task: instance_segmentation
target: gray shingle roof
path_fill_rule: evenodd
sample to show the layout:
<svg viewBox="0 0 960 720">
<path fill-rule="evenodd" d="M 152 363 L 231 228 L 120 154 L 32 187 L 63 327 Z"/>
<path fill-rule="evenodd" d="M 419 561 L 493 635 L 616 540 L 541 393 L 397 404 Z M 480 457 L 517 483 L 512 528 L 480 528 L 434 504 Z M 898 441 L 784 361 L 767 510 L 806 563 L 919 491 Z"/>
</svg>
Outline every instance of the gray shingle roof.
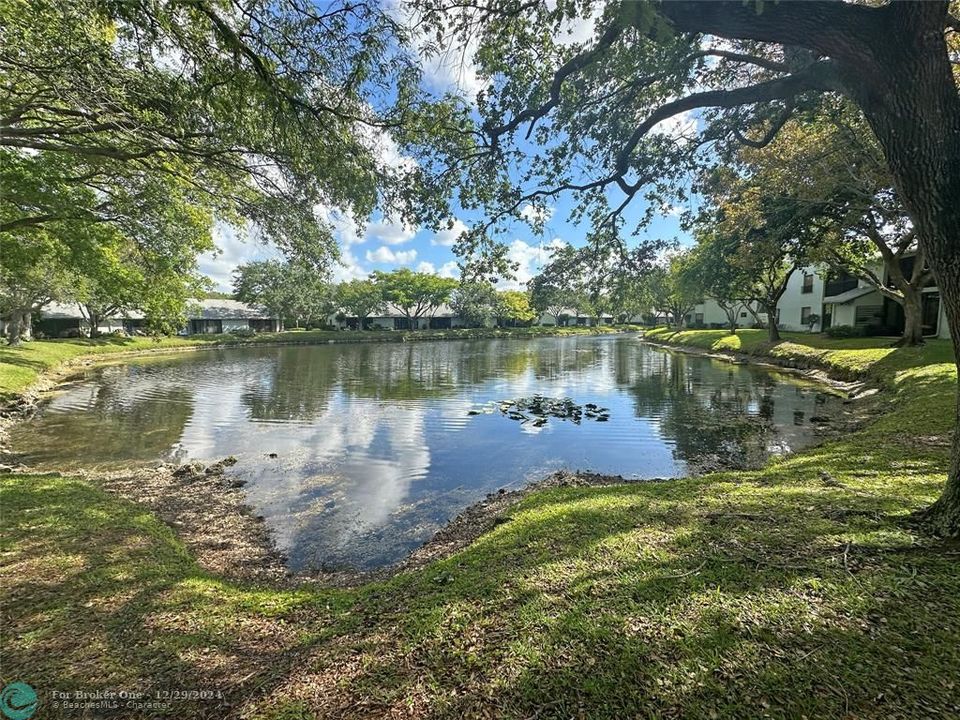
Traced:
<svg viewBox="0 0 960 720">
<path fill-rule="evenodd" d="M 189 319 L 275 319 L 276 315 L 271 314 L 264 308 L 249 305 L 236 300 L 224 299 L 205 299 L 197 301 L 192 301 L 188 304 L 187 313 Z"/>
</svg>

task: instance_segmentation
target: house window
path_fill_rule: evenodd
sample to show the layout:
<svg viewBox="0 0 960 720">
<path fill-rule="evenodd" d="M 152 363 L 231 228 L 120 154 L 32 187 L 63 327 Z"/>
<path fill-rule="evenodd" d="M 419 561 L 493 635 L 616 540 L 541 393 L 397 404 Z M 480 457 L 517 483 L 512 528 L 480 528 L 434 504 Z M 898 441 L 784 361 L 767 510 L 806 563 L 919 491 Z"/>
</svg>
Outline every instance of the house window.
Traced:
<svg viewBox="0 0 960 720">
<path fill-rule="evenodd" d="M 800 319 L 801 325 L 806 326 L 810 324 L 809 318 L 811 314 L 811 307 L 802 307 L 801 310 Z"/>
<path fill-rule="evenodd" d="M 222 324 L 222 320 L 216 319 L 192 319 L 190 322 L 190 334 L 221 334 L 223 331 Z"/>
<path fill-rule="evenodd" d="M 740 317 L 742 318 L 746 318 L 747 316 L 747 312 L 744 311 L 740 313 Z"/>
<path fill-rule="evenodd" d="M 814 278 L 813 274 L 809 273 L 804 273 L 803 277 L 801 293 L 808 294 L 813 292 L 813 286 Z"/>
<path fill-rule="evenodd" d="M 702 313 L 695 313 L 695 319 L 694 321 L 697 326 L 703 325 L 704 321 L 704 314 Z"/>
</svg>

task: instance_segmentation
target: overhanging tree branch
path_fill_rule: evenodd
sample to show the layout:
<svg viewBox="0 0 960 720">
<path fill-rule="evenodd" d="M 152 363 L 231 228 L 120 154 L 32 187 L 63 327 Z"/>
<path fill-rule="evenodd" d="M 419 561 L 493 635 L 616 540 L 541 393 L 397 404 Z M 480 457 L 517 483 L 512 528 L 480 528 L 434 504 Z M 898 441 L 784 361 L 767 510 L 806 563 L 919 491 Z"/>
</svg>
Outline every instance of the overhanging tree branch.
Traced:
<svg viewBox="0 0 960 720">
<path fill-rule="evenodd" d="M 617 171 L 622 175 L 628 167 L 630 157 L 642 138 L 659 123 L 687 111 L 709 107 L 729 108 L 768 101 L 790 99 L 807 90 L 839 90 L 840 86 L 836 74 L 836 67 L 831 60 L 823 60 L 812 64 L 798 73 L 749 86 L 730 90 L 714 90 L 691 94 L 660 106 L 635 130 L 618 155 L 616 162 Z"/>
</svg>

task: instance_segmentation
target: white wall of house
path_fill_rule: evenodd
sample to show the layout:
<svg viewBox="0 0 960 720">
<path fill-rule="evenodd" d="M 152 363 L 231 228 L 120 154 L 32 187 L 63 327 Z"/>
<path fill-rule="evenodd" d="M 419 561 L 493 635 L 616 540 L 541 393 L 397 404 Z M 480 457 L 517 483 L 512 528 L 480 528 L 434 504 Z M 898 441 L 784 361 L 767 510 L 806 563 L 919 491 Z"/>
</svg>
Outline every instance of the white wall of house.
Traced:
<svg viewBox="0 0 960 720">
<path fill-rule="evenodd" d="M 884 304 L 883 296 L 877 290 L 858 297 L 852 301 L 840 304 L 836 303 L 830 304 L 827 310 L 831 312 L 831 326 L 837 326 L 841 325 L 855 327 L 872 324 L 877 321 L 874 311 L 881 312 Z M 867 285 L 861 281 L 860 288 Z"/>
<path fill-rule="evenodd" d="M 779 318 L 779 325 L 782 329 L 790 331 L 807 331 L 810 326 L 804 321 L 807 314 L 822 315 L 823 280 L 811 266 L 794 271 L 789 279 L 786 290 L 777 305 Z M 818 331 L 820 327 L 820 322 L 813 326 L 814 331 Z"/>
<path fill-rule="evenodd" d="M 938 325 L 938 337 L 942 339 L 949 339 L 951 337 L 946 315 L 945 306 L 941 298 L 940 307 L 940 315 Z"/>
<path fill-rule="evenodd" d="M 884 297 L 863 279 L 858 282 L 857 289 L 863 293 L 844 303 L 825 303 L 825 284 L 817 268 L 808 267 L 795 271 L 791 277 L 786 290 L 778 305 L 780 328 L 796 332 L 808 330 L 808 326 L 802 323 L 804 308 L 810 308 L 810 312 L 823 316 L 825 311 L 831 313 L 831 325 L 858 327 L 883 321 Z M 949 340 L 950 335 L 942 299 L 939 306 L 939 319 L 936 337 Z M 877 261 L 871 269 L 878 275 L 883 275 L 885 271 L 881 262 Z M 808 283 L 809 292 L 803 292 L 805 274 L 814 276 Z M 929 287 L 924 292 L 938 292 L 936 287 Z M 814 325 L 814 331 L 821 330 L 821 322 Z"/>
<path fill-rule="evenodd" d="M 704 302 L 695 306 L 690 319 L 691 325 L 721 325 L 726 328 L 728 324 L 727 314 L 714 299 L 708 298 Z M 755 322 L 753 315 L 747 311 L 746 307 L 739 305 L 736 312 L 736 321 L 737 327 L 751 327 Z"/>
</svg>

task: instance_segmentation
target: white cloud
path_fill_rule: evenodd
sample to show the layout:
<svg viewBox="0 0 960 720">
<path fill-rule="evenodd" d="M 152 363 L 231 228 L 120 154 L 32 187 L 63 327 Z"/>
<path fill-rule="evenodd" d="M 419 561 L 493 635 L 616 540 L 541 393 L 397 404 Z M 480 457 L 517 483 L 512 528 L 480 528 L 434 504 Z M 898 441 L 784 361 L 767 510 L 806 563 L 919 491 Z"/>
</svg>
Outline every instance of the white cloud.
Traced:
<svg viewBox="0 0 960 720">
<path fill-rule="evenodd" d="M 519 239 L 514 240 L 509 247 L 507 257 L 512 262 L 517 263 L 518 267 L 513 280 L 501 280 L 497 285 L 498 289 L 525 289 L 528 281 L 539 272 L 543 265 L 549 262 L 553 250 L 569 244 L 559 238 L 555 238 L 546 244 L 531 245 Z"/>
<path fill-rule="evenodd" d="M 331 226 L 334 236 L 343 247 L 364 242 L 365 237 L 359 224 L 351 212 L 319 205 L 314 208 L 314 212 L 320 220 L 326 222 Z"/>
<path fill-rule="evenodd" d="M 338 283 L 358 279 L 364 279 L 368 276 L 368 272 L 363 268 L 348 246 L 341 244 L 340 249 L 340 263 L 334 267 L 331 274 L 333 282 Z"/>
<path fill-rule="evenodd" d="M 431 245 L 438 245 L 448 247 L 453 246 L 460 235 L 469 229 L 467 225 L 458 219 L 452 219 L 452 227 L 445 228 L 437 232 L 431 240 Z"/>
<path fill-rule="evenodd" d="M 410 240 L 416 235 L 417 229 L 406 226 L 401 222 L 384 219 L 379 221 L 373 222 L 368 225 L 364 234 L 365 239 L 371 239 L 379 241 L 388 245 L 395 245 L 404 243 Z"/>
<path fill-rule="evenodd" d="M 412 9 L 399 0 L 387 0 L 386 9 L 396 21 L 406 26 L 410 33 L 412 46 L 418 54 L 425 84 L 434 91 L 441 93 L 451 91 L 473 101 L 485 84 L 478 74 L 474 59 L 478 46 L 475 40 L 465 42 L 454 38 L 452 32 L 444 33 L 445 37 L 439 44 L 434 36 L 427 36 L 417 28 L 418 22 Z M 451 14 L 454 10 L 448 10 L 449 28 L 456 20 Z"/>
<path fill-rule="evenodd" d="M 660 209 L 660 213 L 665 216 L 680 217 L 685 212 L 685 208 L 666 202 L 661 204 Z"/>
<path fill-rule="evenodd" d="M 456 261 L 449 261 L 441 265 L 439 269 L 432 262 L 426 261 L 421 261 L 416 268 L 417 272 L 435 274 L 445 278 L 456 279 L 460 279 L 460 269 Z"/>
<path fill-rule="evenodd" d="M 314 208 L 316 214 L 320 220 L 328 223 L 332 228 L 334 235 L 341 244 L 346 245 L 360 244 L 371 240 L 390 245 L 401 244 L 410 240 L 415 236 L 419 228 L 405 225 L 402 221 L 385 218 L 371 222 L 364 226 L 350 212 L 319 205 Z"/>
<path fill-rule="evenodd" d="M 370 149 L 374 157 L 379 163 L 382 168 L 389 170 L 403 170 L 408 171 L 416 168 L 419 163 L 411 156 L 403 154 L 393 137 L 385 130 L 367 124 L 357 123 L 354 129 L 365 146 Z"/>
<path fill-rule="evenodd" d="M 526 204 L 519 211 L 520 216 L 529 223 L 548 222 L 553 216 L 555 210 L 552 206 L 542 207 L 537 207 L 531 204 Z"/>
<path fill-rule="evenodd" d="M 654 134 L 664 135 L 679 140 L 688 140 L 695 137 L 697 128 L 697 118 L 692 111 L 686 111 L 670 118 L 661 121 L 655 125 L 650 132 Z"/>
<path fill-rule="evenodd" d="M 605 0 L 591 5 L 587 16 L 573 20 L 567 20 L 561 27 L 558 35 L 554 39 L 557 44 L 567 46 L 587 42 L 594 37 L 597 21 L 603 13 L 606 5 Z M 547 0 L 546 7 L 552 11 L 556 8 L 556 0 Z"/>
<path fill-rule="evenodd" d="M 411 250 L 394 252 L 388 247 L 384 245 L 373 251 L 367 251 L 365 257 L 368 262 L 383 264 L 390 264 L 403 265 L 412 263 L 417 258 L 417 251 L 412 249 Z"/>
<path fill-rule="evenodd" d="M 214 281 L 216 290 L 229 293 L 232 289 L 233 272 L 238 265 L 252 261 L 278 258 L 282 255 L 275 247 L 260 243 L 248 238 L 239 237 L 235 229 L 219 222 L 214 225 L 213 235 L 214 241 L 219 249 L 218 253 L 205 253 L 199 257 L 199 270 Z"/>
<path fill-rule="evenodd" d="M 439 268 L 438 273 L 441 277 L 456 279 L 460 279 L 460 269 L 456 261 L 448 261 Z"/>
</svg>

